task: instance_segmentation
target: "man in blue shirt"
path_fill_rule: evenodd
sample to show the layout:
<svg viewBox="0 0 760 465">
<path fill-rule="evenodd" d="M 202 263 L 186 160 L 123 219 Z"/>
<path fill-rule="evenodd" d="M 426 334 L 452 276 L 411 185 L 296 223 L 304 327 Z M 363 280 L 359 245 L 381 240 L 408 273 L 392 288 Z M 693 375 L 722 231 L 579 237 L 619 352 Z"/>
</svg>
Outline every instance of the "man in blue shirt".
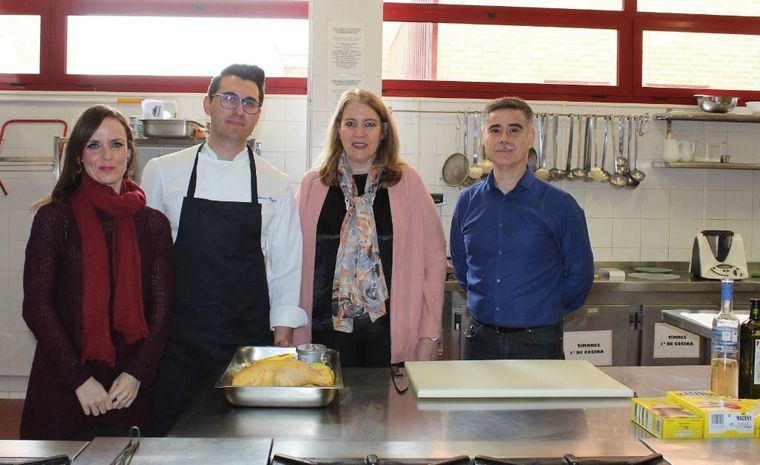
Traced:
<svg viewBox="0 0 760 465">
<path fill-rule="evenodd" d="M 572 196 L 535 177 L 527 167 L 528 152 L 534 141 L 533 110 L 520 98 L 506 97 L 491 101 L 484 110 L 483 138 L 486 157 L 493 163 L 493 169 L 485 181 L 476 184 L 460 193 L 452 218 L 450 248 L 456 278 L 466 291 L 470 319 L 465 325 L 464 359 L 563 359 L 562 317 L 582 305 L 592 285 L 594 272 L 593 259 L 584 213 Z"/>
</svg>

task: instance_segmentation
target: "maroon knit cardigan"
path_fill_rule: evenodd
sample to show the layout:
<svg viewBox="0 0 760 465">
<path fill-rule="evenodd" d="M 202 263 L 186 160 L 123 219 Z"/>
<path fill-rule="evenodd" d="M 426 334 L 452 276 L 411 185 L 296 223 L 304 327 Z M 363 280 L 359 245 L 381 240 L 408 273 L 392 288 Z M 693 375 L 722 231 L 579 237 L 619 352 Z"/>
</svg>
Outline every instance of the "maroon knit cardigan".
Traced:
<svg viewBox="0 0 760 465">
<path fill-rule="evenodd" d="M 37 341 L 21 423 L 21 438 L 55 440 L 81 438 L 82 432 L 92 429 L 92 423 L 120 427 L 135 425 L 147 430 L 150 425 L 150 386 L 168 336 L 173 282 L 172 242 L 169 221 L 159 212 L 148 207 L 134 216 L 137 240 L 142 262 L 142 281 L 145 317 L 148 327 L 148 335 L 136 343 L 126 346 L 121 335 L 112 329 L 112 338 L 116 353 L 115 366 L 109 367 L 102 362 L 90 361 L 81 365 L 80 343 L 82 330 L 82 241 L 69 203 L 55 203 L 41 207 L 35 216 L 25 254 L 23 317 Z M 100 416 L 85 416 L 74 391 L 92 375 L 107 391 L 116 377 L 124 370 L 142 382 L 137 396 L 130 408 L 112 411 Z M 98 211 L 105 234 L 111 261 L 112 220 Z M 108 311 L 113 319 L 113 308 Z"/>
</svg>

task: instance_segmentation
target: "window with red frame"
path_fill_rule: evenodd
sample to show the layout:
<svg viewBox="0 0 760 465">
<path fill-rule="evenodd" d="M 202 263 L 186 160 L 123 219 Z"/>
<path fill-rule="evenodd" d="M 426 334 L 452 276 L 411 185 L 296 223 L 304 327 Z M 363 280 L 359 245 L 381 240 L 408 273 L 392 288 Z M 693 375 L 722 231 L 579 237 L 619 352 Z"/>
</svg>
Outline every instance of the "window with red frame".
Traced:
<svg viewBox="0 0 760 465">
<path fill-rule="evenodd" d="M 41 20 L 40 15 L 33 15 L 9 14 L 0 16 L 0 63 L 0 74 L 40 74 L 40 42 Z"/>
<path fill-rule="evenodd" d="M 517 94 L 531 99 L 691 103 L 695 92 L 729 93 L 748 99 L 757 99 L 760 91 L 760 0 L 698 0 L 659 2 L 654 0 L 566 0 L 409 0 L 384 3 L 383 63 L 384 93 L 388 95 L 450 97 L 493 97 L 506 94 Z"/>
<path fill-rule="evenodd" d="M 0 52 L 10 48 L 18 53 L 0 56 L 18 57 L 11 66 L 0 62 L 0 88 L 24 88 L 32 89 L 194 92 L 207 85 L 209 78 L 231 63 L 254 63 L 266 69 L 268 77 L 267 93 L 305 93 L 308 64 L 308 1 L 207 0 L 203 2 L 132 0 L 128 1 L 96 0 L 85 2 L 73 0 L 13 2 L 13 9 L 0 8 L 0 25 L 16 21 L 18 17 L 36 18 L 39 26 L 22 36 L 0 32 Z M 41 10 L 39 15 L 26 14 L 25 8 L 31 11 Z"/>
</svg>

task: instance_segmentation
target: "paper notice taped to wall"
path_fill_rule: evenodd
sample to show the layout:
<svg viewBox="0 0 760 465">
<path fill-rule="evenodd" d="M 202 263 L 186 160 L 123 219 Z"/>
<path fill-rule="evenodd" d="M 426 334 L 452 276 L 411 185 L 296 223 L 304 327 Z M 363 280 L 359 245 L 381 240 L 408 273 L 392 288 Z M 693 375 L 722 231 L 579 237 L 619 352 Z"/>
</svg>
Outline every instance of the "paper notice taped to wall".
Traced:
<svg viewBox="0 0 760 465">
<path fill-rule="evenodd" d="M 364 73 L 365 35 L 365 27 L 363 23 L 359 22 L 329 21 L 328 52 L 328 75 L 343 74 L 360 75 Z"/>
<path fill-rule="evenodd" d="M 655 323 L 654 330 L 653 356 L 655 359 L 660 358 L 698 358 L 700 355 L 700 337 L 690 332 L 670 325 L 666 323 Z"/>
<path fill-rule="evenodd" d="M 607 366 L 612 365 L 612 330 L 598 330 L 596 331 L 572 331 L 564 333 L 563 344 L 566 360 L 586 360 L 597 366 Z"/>
</svg>

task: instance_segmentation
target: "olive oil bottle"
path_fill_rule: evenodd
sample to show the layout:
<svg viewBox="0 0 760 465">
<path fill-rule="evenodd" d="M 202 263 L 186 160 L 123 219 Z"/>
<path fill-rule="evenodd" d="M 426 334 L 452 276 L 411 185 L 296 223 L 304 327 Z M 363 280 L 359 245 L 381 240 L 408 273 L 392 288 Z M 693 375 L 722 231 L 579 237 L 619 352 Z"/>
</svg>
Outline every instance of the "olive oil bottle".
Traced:
<svg viewBox="0 0 760 465">
<path fill-rule="evenodd" d="M 741 325 L 740 334 L 741 347 L 740 352 L 740 362 L 739 393 L 741 398 L 760 399 L 760 299 L 750 299 L 750 317 Z"/>
</svg>

